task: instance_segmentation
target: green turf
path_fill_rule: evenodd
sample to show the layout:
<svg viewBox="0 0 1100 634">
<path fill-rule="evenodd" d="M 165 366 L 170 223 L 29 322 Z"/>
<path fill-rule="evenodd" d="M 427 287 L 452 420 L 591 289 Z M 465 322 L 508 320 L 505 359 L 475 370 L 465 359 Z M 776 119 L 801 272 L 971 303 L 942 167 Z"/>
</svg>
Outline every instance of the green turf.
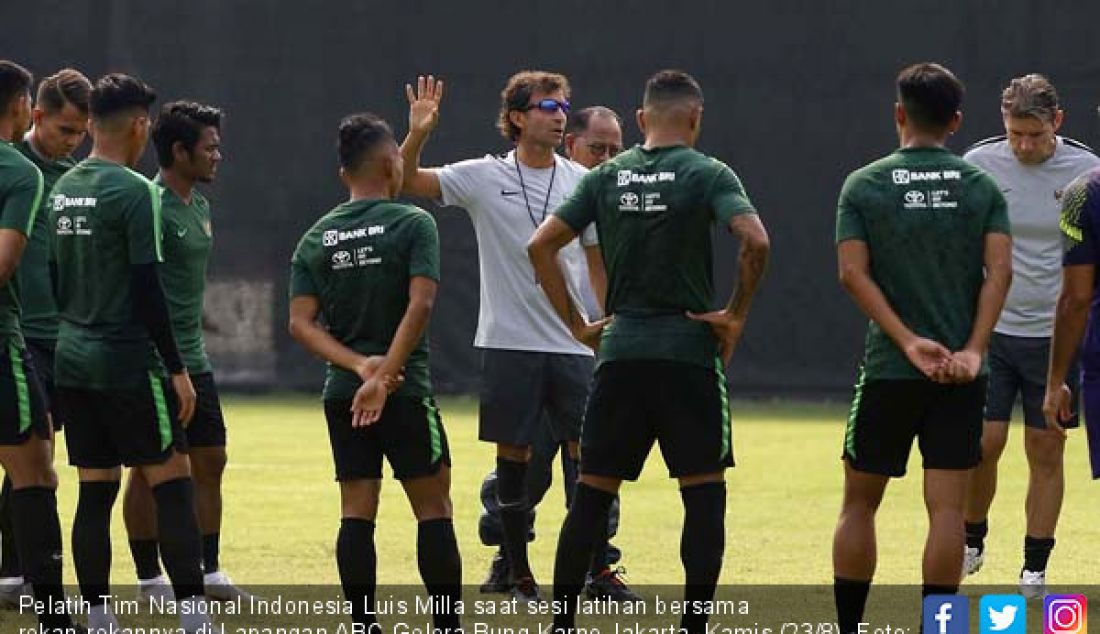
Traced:
<svg viewBox="0 0 1100 634">
<path fill-rule="evenodd" d="M 226 397 L 224 405 L 230 436 L 230 460 L 224 481 L 225 509 L 221 555 L 223 568 L 242 584 L 335 583 L 334 545 L 340 506 L 320 402 L 308 396 Z M 831 581 L 830 544 L 839 504 L 842 473 L 839 457 L 846 406 L 733 402 L 736 467 L 728 473 L 727 545 L 722 577 L 724 583 L 827 583 Z M 682 577 L 678 551 L 682 513 L 675 482 L 669 479 L 658 450 L 652 452 L 641 481 L 623 485 L 621 531 L 613 542 L 623 550 L 630 581 L 645 584 L 679 583 Z M 440 404 L 452 451 L 455 519 L 466 583 L 479 583 L 493 552 L 478 541 L 479 484 L 493 462 L 493 448 L 476 440 L 476 400 L 445 397 Z M 1049 577 L 1059 583 L 1097 582 L 1093 563 L 1100 548 L 1100 525 L 1096 521 L 1100 489 L 1089 481 L 1083 432 L 1073 432 L 1066 452 L 1067 493 Z M 919 561 L 926 525 L 920 495 L 919 458 L 915 449 L 908 477 L 891 484 L 879 516 L 879 563 L 876 582 L 919 583 Z M 984 583 L 1013 583 L 1021 564 L 1026 476 L 1019 425 L 1015 426 L 1002 465 L 1000 490 L 991 514 L 986 566 L 977 578 Z M 416 566 L 414 519 L 397 481 L 385 480 L 378 523 L 379 580 L 386 583 L 420 584 Z M 540 508 L 531 559 L 537 578 L 549 585 L 556 539 L 565 509 L 558 479 Z M 65 464 L 65 449 L 58 447 L 59 504 L 66 545 L 76 503 L 76 472 Z M 119 506 L 114 510 L 114 584 L 131 584 L 134 577 Z M 66 580 L 74 580 L 70 553 L 66 553 Z"/>
</svg>

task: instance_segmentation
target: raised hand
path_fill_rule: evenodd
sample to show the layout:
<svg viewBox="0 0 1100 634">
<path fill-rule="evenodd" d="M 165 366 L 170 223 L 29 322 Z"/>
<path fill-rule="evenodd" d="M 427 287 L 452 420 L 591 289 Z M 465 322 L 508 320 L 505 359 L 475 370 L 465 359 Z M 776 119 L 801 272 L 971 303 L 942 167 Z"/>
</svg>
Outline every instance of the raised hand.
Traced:
<svg viewBox="0 0 1100 634">
<path fill-rule="evenodd" d="M 437 80 L 432 74 L 426 77 L 418 75 L 415 90 L 411 84 L 406 84 L 406 93 L 409 103 L 409 129 L 411 133 L 428 134 L 436 127 L 439 117 L 439 108 L 444 89 L 444 84 L 442 80 Z"/>
</svg>

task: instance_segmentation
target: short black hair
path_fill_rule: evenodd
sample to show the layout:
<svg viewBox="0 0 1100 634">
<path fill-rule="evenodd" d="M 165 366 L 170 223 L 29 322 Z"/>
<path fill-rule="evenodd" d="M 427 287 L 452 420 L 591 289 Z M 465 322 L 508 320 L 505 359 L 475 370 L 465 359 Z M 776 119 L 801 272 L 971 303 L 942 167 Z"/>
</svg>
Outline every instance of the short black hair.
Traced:
<svg viewBox="0 0 1100 634">
<path fill-rule="evenodd" d="M 897 78 L 897 97 L 908 117 L 916 127 L 931 132 L 940 132 L 947 128 L 961 107 L 965 91 L 963 84 L 952 72 L 940 64 L 932 63 L 919 63 L 907 67 L 900 72 Z"/>
<path fill-rule="evenodd" d="M 156 152 L 158 163 L 161 167 L 170 168 L 174 162 L 173 146 L 179 141 L 188 153 L 193 152 L 203 130 L 208 127 L 212 127 L 220 131 L 221 120 L 223 115 L 222 111 L 215 107 L 189 101 L 173 101 L 163 106 L 152 128 L 151 134 Z"/>
<path fill-rule="evenodd" d="M 621 118 L 615 111 L 607 107 L 598 105 L 586 107 L 573 113 L 569 116 L 564 133 L 577 135 L 582 134 L 588 129 L 591 119 L 595 116 L 601 116 L 613 118 L 621 127 Z"/>
<path fill-rule="evenodd" d="M 95 82 L 90 96 L 89 105 L 90 112 L 93 119 L 102 120 L 123 112 L 140 109 L 148 113 L 152 104 L 156 99 L 156 93 L 152 88 L 137 78 L 121 73 L 112 73 L 102 77 Z"/>
<path fill-rule="evenodd" d="M 643 107 L 661 107 L 675 103 L 691 101 L 702 105 L 704 99 L 701 87 L 697 80 L 689 74 L 680 70 L 669 69 L 659 71 L 649 78 L 646 83 L 643 103 Z"/>
<path fill-rule="evenodd" d="M 87 115 L 89 111 L 89 102 L 92 84 L 84 75 L 75 69 L 65 68 L 42 80 L 37 90 L 37 106 L 47 113 L 57 113 L 64 109 L 66 104 L 70 104 L 82 114 Z"/>
<path fill-rule="evenodd" d="M 33 75 L 26 69 L 14 62 L 7 60 L 0 60 L 0 109 L 6 109 L 14 99 L 24 94 L 29 94 L 30 88 L 33 84 Z"/>
<path fill-rule="evenodd" d="M 351 172 L 358 170 L 373 151 L 380 145 L 387 142 L 395 142 L 393 130 L 387 122 L 373 113 L 360 113 L 347 116 L 341 121 L 338 131 L 338 142 L 337 146 L 339 162 L 342 168 Z"/>
</svg>

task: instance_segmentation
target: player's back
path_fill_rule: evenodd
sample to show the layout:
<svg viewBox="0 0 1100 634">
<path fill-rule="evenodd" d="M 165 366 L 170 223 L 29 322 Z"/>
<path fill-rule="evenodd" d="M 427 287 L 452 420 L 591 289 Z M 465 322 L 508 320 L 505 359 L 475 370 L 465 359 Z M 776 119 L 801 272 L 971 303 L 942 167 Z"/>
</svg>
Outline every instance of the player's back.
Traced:
<svg viewBox="0 0 1100 634">
<path fill-rule="evenodd" d="M 608 277 L 607 312 L 616 318 L 605 331 L 600 353 L 601 361 L 629 358 L 667 359 L 712 366 L 718 345 L 708 325 L 687 319 L 685 311 L 708 312 L 713 300 L 712 244 L 714 223 L 726 226 L 734 215 L 755 212 L 736 175 L 723 163 L 684 145 L 647 149 L 638 145 L 593 170 L 583 179 L 572 199 L 556 213 L 575 230 L 582 230 L 590 222 L 595 221 Z"/>
<path fill-rule="evenodd" d="M 57 268 L 57 302 L 61 320 L 58 348 L 59 384 L 107 387 L 137 382 L 151 367 L 151 345 L 146 328 L 136 319 L 131 289 L 132 265 L 152 264 L 160 261 L 161 227 L 159 194 L 149 180 L 124 166 L 98 158 L 87 158 L 60 178 L 55 185 L 50 198 L 51 224 L 54 234 L 54 250 L 52 256 Z"/>
<path fill-rule="evenodd" d="M 995 183 L 986 173 L 941 147 L 903 148 L 850 174 L 842 190 L 838 212 L 837 240 L 858 239 L 868 243 L 871 274 L 898 315 L 919 335 L 931 338 L 953 349 L 960 349 L 970 335 L 984 273 L 984 236 L 991 231 L 1009 233 L 1006 204 Z M 909 366 L 874 323 L 869 334 L 869 349 L 878 349 L 891 360 L 881 359 L 884 368 L 890 367 L 907 376 Z"/>
<path fill-rule="evenodd" d="M 345 346 L 365 355 L 385 354 L 407 309 L 410 279 L 415 275 L 438 278 L 438 241 L 434 219 L 426 212 L 414 206 L 385 200 L 360 200 L 341 204 L 326 214 L 303 236 L 294 254 L 292 266 L 292 292 L 314 294 L 320 301 L 323 318 L 330 333 Z M 428 349 L 426 337 L 422 337 L 406 363 L 406 387 L 427 389 L 428 377 Z M 353 390 L 359 379 L 347 371 L 331 368 L 325 397 L 330 397 L 334 382 L 349 382 Z"/>
</svg>

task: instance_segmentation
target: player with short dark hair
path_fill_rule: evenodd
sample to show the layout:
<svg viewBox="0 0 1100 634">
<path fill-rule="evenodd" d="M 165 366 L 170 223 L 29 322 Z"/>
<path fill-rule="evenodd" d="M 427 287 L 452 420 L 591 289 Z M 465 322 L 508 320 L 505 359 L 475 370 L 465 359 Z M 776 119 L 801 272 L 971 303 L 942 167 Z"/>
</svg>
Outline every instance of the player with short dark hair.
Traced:
<svg viewBox="0 0 1100 634">
<path fill-rule="evenodd" d="M 158 187 L 132 169 L 145 149 L 150 126 L 149 110 L 156 97 L 152 88 L 132 76 L 115 73 L 97 80 L 90 96 L 92 153 L 58 180 L 50 197 L 60 327 L 56 355 L 57 408 L 65 419 L 69 462 L 79 470 L 80 490 L 72 537 L 74 559 L 82 596 L 90 604 L 89 625 L 96 631 L 115 631 L 117 622 L 103 595 L 109 595 L 111 511 L 119 489 L 122 464 L 139 470 L 151 487 L 156 503 L 158 540 L 178 603 L 182 630 L 189 634 L 211 627 L 203 602 L 200 536 L 194 509 L 194 493 L 183 430 L 194 414 L 195 393 L 176 343 L 159 272 L 163 261 L 161 201 Z"/>
<path fill-rule="evenodd" d="M 585 414 L 581 442 L 581 474 L 558 542 L 554 578 L 555 612 L 555 632 L 574 627 L 576 599 L 614 499 L 623 480 L 636 480 L 655 439 L 659 444 L 671 477 L 678 478 L 685 512 L 680 551 L 685 570 L 685 601 L 708 601 L 713 597 L 722 564 L 726 492 L 723 471 L 734 464 L 725 369 L 740 338 L 748 312 L 766 265 L 769 243 L 767 233 L 737 176 L 724 163 L 693 150 L 702 124 L 703 94 L 696 80 L 683 71 L 665 70 L 648 79 L 638 121 L 646 141 L 599 166 L 584 177 L 571 197 L 542 224 L 529 243 L 529 256 L 542 289 L 560 321 L 585 345 L 598 349 L 599 362 Z M 594 223 L 598 231 L 608 276 L 607 313 L 612 319 L 590 324 L 569 293 L 557 258 L 559 250 Z M 730 301 L 719 311 L 709 309 L 713 292 L 713 225 L 725 226 L 740 239 L 739 279 Z M 683 615 L 680 627 L 693 634 L 705 631 L 707 614 L 693 612 Z"/>
<path fill-rule="evenodd" d="M 153 182 L 158 185 L 162 202 L 164 263 L 161 274 L 179 349 L 197 394 L 195 416 L 186 429 L 189 460 L 196 485 L 196 509 L 202 534 L 204 586 L 208 598 L 227 601 L 245 595 L 220 568 L 219 559 L 222 510 L 221 483 L 226 463 L 226 430 L 218 392 L 203 339 L 203 300 L 207 267 L 213 243 L 210 203 L 195 185 L 213 183 L 222 156 L 220 139 L 222 112 L 217 108 L 189 101 L 174 101 L 163 106 L 150 132 L 160 170 Z M 136 567 L 141 598 L 167 595 L 171 590 L 158 562 L 154 501 L 140 471 L 132 471 L 124 499 L 124 514 L 131 551 Z"/>
<path fill-rule="evenodd" d="M 580 164 L 557 155 L 571 107 L 568 80 L 560 74 L 541 71 L 522 71 L 510 77 L 501 93 L 497 129 L 515 148 L 510 152 L 426 169 L 419 166 L 421 150 L 438 121 L 444 84 L 433 77 L 419 77 L 416 88 L 405 87 L 410 106 L 409 132 L 402 146 L 406 169 L 402 192 L 466 209 L 477 236 L 480 273 L 480 307 L 474 345 L 482 350 L 482 384 L 479 408 L 479 439 L 496 445 L 497 495 L 503 532 L 503 544 L 511 569 L 511 592 L 528 605 L 542 599 L 528 559 L 527 538 L 528 513 L 532 507 L 525 486 L 532 443 L 541 425 L 549 421 L 559 442 L 565 442 L 574 458 L 593 364 L 592 351 L 575 340 L 556 316 L 547 300 L 533 288 L 534 273 L 524 251 L 528 240 L 545 216 L 566 198 L 586 170 Z M 594 229 L 563 250 L 571 292 L 579 298 L 604 283 L 590 278 L 602 270 L 590 264 L 600 256 Z M 486 586 L 498 575 L 495 561 Z"/>
<path fill-rule="evenodd" d="M 53 366 L 58 324 L 48 265 L 50 230 L 49 224 L 48 194 L 56 180 L 75 163 L 70 154 L 83 142 L 86 131 L 90 83 L 78 70 L 64 69 L 40 81 L 32 114 L 32 127 L 17 144 L 18 149 L 42 172 L 44 181 L 42 203 L 35 217 L 35 226 L 30 235 L 16 274 L 20 291 L 20 324 L 27 350 L 34 364 L 35 371 L 50 403 L 54 402 Z M 23 582 L 12 530 L 10 497 L 11 479 L 5 476 L 0 502 L 0 533 L 3 545 L 0 554 L 0 605 L 17 606 Z M 52 420 L 55 432 L 61 430 L 64 421 L 54 414 Z"/>
<path fill-rule="evenodd" d="M 31 584 L 36 600 L 53 602 L 65 600 L 62 585 L 62 541 L 56 501 L 57 475 L 53 468 L 52 428 L 48 416 L 46 400 L 20 327 L 20 288 L 17 270 L 34 229 L 44 192 L 44 180 L 41 171 L 12 144 L 22 139 L 32 120 L 32 74 L 14 62 L 0 59 L 0 463 L 13 484 L 10 498 L 14 540 L 19 553 L 23 577 Z M 44 631 L 58 634 L 73 625 L 68 615 L 47 611 L 37 616 Z"/>
<path fill-rule="evenodd" d="M 985 170 L 998 184 L 1007 201 L 1010 221 L 1015 231 L 1013 243 L 1014 280 L 988 346 L 990 367 L 982 437 L 982 461 L 971 474 L 967 502 L 964 574 L 976 573 L 984 563 L 989 511 L 996 491 L 998 462 L 1007 443 L 1009 423 L 1018 395 L 1023 403 L 1024 443 L 1029 475 L 1025 505 L 1026 527 L 1023 549 L 1023 564 L 1019 577 L 1021 593 L 1033 598 L 1045 594 L 1046 568 L 1055 540 L 1054 536 L 1064 493 L 1064 436 L 1048 428 L 1042 411 L 1056 302 L 1061 283 L 1063 239 L 1057 222 L 1064 188 L 1073 178 L 1100 164 L 1100 159 L 1084 144 L 1057 134 L 1064 117 L 1055 88 L 1043 75 L 1031 74 L 1012 79 L 1003 92 L 1000 107 L 1006 134 L 979 142 L 967 151 L 963 158 Z M 1066 375 L 1073 393 L 1078 394 L 1078 372 L 1075 367 Z M 1062 427 L 1077 427 L 1077 416 L 1064 422 Z"/>
<path fill-rule="evenodd" d="M 951 594 L 957 592 L 963 557 L 963 512 L 968 471 L 978 463 L 987 370 L 983 357 L 1011 280 L 1011 238 L 1005 200 L 991 177 L 952 153 L 943 144 L 961 123 L 962 84 L 949 70 L 937 64 L 923 63 L 907 67 L 898 75 L 894 116 L 901 148 L 847 176 L 838 203 L 836 236 L 841 284 L 870 320 L 862 365 L 844 438 L 843 453 L 845 479 L 843 503 L 833 542 L 834 591 L 841 634 L 858 631 L 876 562 L 875 515 L 890 477 L 903 477 L 914 437 L 918 439 L 924 462 L 924 499 L 930 523 L 923 561 L 923 594 Z"/>
<path fill-rule="evenodd" d="M 453 608 L 461 596 L 461 561 L 454 531 L 450 495 L 450 457 L 447 438 L 432 394 L 426 333 L 439 279 L 439 242 L 434 218 L 420 208 L 392 200 L 401 191 L 403 160 L 389 125 L 373 114 L 355 114 L 341 121 L 338 136 L 339 173 L 351 197 L 321 217 L 301 238 L 291 261 L 289 332 L 304 348 L 329 362 L 324 391 L 324 407 L 341 495 L 342 517 L 336 545 L 336 559 L 345 595 L 354 605 L 353 621 L 376 628 L 374 604 L 377 562 L 374 537 L 384 456 L 404 488 L 417 520 L 417 558 L 420 574 L 437 610 L 433 615 L 434 626 L 446 632 L 459 632 L 460 616 Z"/>
</svg>

